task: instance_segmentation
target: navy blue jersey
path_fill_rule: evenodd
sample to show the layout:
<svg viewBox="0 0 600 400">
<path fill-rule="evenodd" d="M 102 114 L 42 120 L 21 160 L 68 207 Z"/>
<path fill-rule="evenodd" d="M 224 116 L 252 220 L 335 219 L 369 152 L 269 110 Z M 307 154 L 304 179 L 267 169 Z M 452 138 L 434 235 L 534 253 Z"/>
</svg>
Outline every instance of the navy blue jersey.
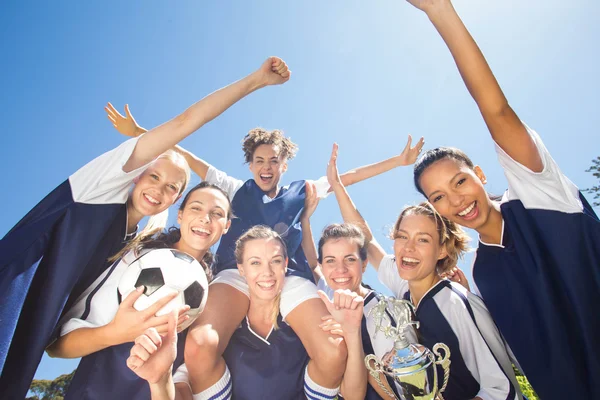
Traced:
<svg viewBox="0 0 600 400">
<path fill-rule="evenodd" d="M 216 255 L 216 272 L 226 269 L 237 268 L 234 253 L 236 240 L 247 230 L 256 225 L 265 225 L 270 227 L 280 234 L 286 244 L 289 257 L 288 274 L 302 277 L 313 281 L 312 273 L 301 247 L 302 236 L 299 219 L 304 206 L 305 194 L 305 181 L 296 181 L 285 187 L 281 187 L 275 198 L 269 199 L 252 178 L 244 182 L 228 176 L 223 172 L 210 166 L 206 176 L 206 180 L 221 187 L 227 192 L 232 203 L 232 211 L 235 216 L 227 233 L 222 236 Z M 325 181 L 320 181 L 317 189 L 319 194 L 326 193 L 328 186 Z"/>
<path fill-rule="evenodd" d="M 85 166 L 60 185 L 38 204 L 0 241 L 0 290 L 4 299 L 0 304 L 0 392 L 4 398 L 24 398 L 40 360 L 65 306 L 71 304 L 107 267 L 107 259 L 122 248 L 126 239 L 127 210 L 125 205 L 132 180 L 142 172 L 143 168 L 127 173 L 121 170 L 134 148 L 138 139 L 131 139 L 115 149 L 97 158 Z"/>
<path fill-rule="evenodd" d="M 541 173 L 534 173 L 512 159 L 497 145 L 499 159 L 507 177 L 509 187 L 501 205 L 503 224 L 502 243 L 497 245 L 480 242 L 473 269 L 474 280 L 491 313 L 532 385 L 542 399 L 600 399 L 600 358 L 597 354 L 597 347 L 600 342 L 600 319 L 597 308 L 600 303 L 600 222 L 576 187 L 562 173 L 535 132 L 528 129 L 537 147 L 545 167 Z"/>
<path fill-rule="evenodd" d="M 223 355 L 231 374 L 232 386 L 232 398 L 236 400 L 267 400 L 275 399 L 298 400 L 305 400 L 304 387 L 304 373 L 309 360 L 309 357 L 301 341 L 291 328 L 279 317 L 278 321 L 279 329 L 272 330 L 266 339 L 261 337 L 252 331 L 246 318 L 233 335 Z M 174 383 L 182 382 L 188 383 L 187 370 L 183 364 L 174 376 Z"/>
<path fill-rule="evenodd" d="M 449 347 L 451 364 L 448 384 L 443 396 L 445 400 L 467 400 L 478 396 L 484 399 L 497 400 L 517 400 L 522 398 L 505 344 L 482 300 L 458 284 L 443 280 L 435 285 L 425 294 L 416 307 L 415 316 L 420 325 L 419 330 L 419 342 L 430 349 L 437 343 L 444 343 Z M 394 256 L 386 255 L 380 263 L 378 274 L 380 281 L 390 289 L 396 297 L 411 301 L 408 282 L 402 279 L 398 273 Z M 443 370 L 438 367 L 438 382 L 441 386 L 443 378 Z"/>
</svg>

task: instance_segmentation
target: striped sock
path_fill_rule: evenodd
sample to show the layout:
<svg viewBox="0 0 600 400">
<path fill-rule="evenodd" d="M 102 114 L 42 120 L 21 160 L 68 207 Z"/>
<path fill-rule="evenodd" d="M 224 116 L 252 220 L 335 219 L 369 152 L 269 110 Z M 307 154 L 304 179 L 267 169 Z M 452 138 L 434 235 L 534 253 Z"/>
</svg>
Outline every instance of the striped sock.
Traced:
<svg viewBox="0 0 600 400">
<path fill-rule="evenodd" d="M 194 400 L 231 400 L 232 392 L 232 385 L 230 372 L 227 366 L 225 372 L 218 382 L 217 382 L 212 386 L 205 390 L 197 394 L 192 395 Z"/>
<path fill-rule="evenodd" d="M 305 394 L 309 400 L 332 400 L 336 398 L 339 392 L 339 387 L 332 389 L 323 387 L 314 382 L 310 377 L 308 373 L 308 366 L 305 370 L 304 381 L 304 390 Z"/>
</svg>

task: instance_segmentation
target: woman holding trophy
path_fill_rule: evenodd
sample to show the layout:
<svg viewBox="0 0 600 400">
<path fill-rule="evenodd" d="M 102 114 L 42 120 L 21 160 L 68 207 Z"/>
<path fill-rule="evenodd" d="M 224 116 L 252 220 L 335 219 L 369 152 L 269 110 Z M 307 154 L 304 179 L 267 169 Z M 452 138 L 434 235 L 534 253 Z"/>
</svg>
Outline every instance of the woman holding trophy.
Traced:
<svg viewBox="0 0 600 400">
<path fill-rule="evenodd" d="M 523 399 L 504 343 L 482 300 L 458 284 L 442 279 L 440 275 L 452 269 L 467 247 L 468 237 L 459 226 L 443 218 L 427 203 L 405 207 L 393 228 L 394 254 L 387 254 L 374 238 L 366 222 L 357 210 L 339 178 L 336 163 L 338 147 L 334 146 L 327 173 L 328 179 L 338 201 L 345 222 L 358 224 L 366 235 L 368 261 L 377 269 L 379 280 L 392 291 L 397 299 L 404 299 L 414 306 L 415 319 L 419 326 L 417 334 L 420 343 L 430 349 L 438 343 L 444 343 L 450 350 L 451 368 L 443 396 L 447 400 L 486 399 Z M 416 398 L 427 398 L 427 388 L 408 388 L 396 379 L 394 392 L 410 390 Z M 343 243 L 339 240 L 328 246 L 320 246 L 320 259 L 325 260 L 336 245 Z M 339 288 L 343 278 L 336 282 L 323 273 L 326 283 L 332 288 Z M 359 284 L 349 289 L 361 295 L 361 275 L 355 280 L 348 280 Z M 383 340 L 384 334 L 371 335 L 371 342 Z M 439 388 L 429 388 L 435 393 Z M 348 360 L 352 359 L 349 350 Z M 312 207 L 307 207 L 308 214 Z M 440 384 L 446 379 L 439 379 Z"/>
</svg>

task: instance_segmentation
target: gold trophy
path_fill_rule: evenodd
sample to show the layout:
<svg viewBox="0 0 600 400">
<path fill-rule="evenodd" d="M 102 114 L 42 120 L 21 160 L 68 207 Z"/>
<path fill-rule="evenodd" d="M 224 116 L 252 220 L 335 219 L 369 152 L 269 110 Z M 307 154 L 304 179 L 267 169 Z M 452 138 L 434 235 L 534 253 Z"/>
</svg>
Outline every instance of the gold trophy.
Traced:
<svg viewBox="0 0 600 400">
<path fill-rule="evenodd" d="M 443 400 L 442 393 L 447 386 L 450 368 L 450 350 L 444 343 L 438 343 L 433 346 L 433 352 L 421 344 L 408 342 L 407 335 L 408 331 L 419 326 L 418 322 L 413 320 L 414 307 L 409 301 L 388 297 L 382 297 L 378 304 L 368 314 L 375 321 L 376 333 L 381 332 L 387 337 L 394 340 L 394 347 L 379 360 L 375 355 L 371 354 L 365 357 L 365 363 L 369 372 L 373 376 L 380 386 L 390 397 L 400 400 Z M 399 397 L 388 388 L 381 378 L 381 374 L 388 376 L 394 381 Z M 442 386 L 438 389 L 437 364 L 443 368 L 444 373 Z M 443 355 L 439 353 L 443 349 Z M 392 321 L 395 320 L 395 327 Z"/>
</svg>

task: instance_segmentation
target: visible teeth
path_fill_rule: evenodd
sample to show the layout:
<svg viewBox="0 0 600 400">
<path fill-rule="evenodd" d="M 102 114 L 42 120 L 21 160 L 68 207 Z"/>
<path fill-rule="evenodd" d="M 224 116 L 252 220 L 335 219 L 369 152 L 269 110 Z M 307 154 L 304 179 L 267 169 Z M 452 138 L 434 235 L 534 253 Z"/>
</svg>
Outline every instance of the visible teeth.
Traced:
<svg viewBox="0 0 600 400">
<path fill-rule="evenodd" d="M 350 278 L 334 278 L 333 281 L 337 283 L 344 283 L 350 281 Z"/>
<path fill-rule="evenodd" d="M 193 226 L 192 231 L 196 233 L 210 234 L 210 231 L 207 230 L 202 228 L 194 227 Z"/>
<path fill-rule="evenodd" d="M 420 260 L 408 257 L 403 257 L 402 260 L 403 264 L 404 263 L 418 264 L 420 261 Z"/>
<path fill-rule="evenodd" d="M 275 284 L 275 282 L 268 282 L 270 283 L 264 282 L 257 282 L 258 286 L 265 288 L 270 288 L 274 286 Z"/>
<path fill-rule="evenodd" d="M 161 203 L 156 199 L 146 194 L 144 194 L 144 197 L 150 202 L 157 205 Z"/>
<path fill-rule="evenodd" d="M 457 214 L 460 216 L 462 216 L 461 217 L 466 215 L 472 211 L 475 205 L 475 203 L 474 201 L 471 205 L 461 212 Z"/>
<path fill-rule="evenodd" d="M 273 177 L 273 175 L 260 175 L 261 178 L 265 179 L 269 179 Z"/>
</svg>

